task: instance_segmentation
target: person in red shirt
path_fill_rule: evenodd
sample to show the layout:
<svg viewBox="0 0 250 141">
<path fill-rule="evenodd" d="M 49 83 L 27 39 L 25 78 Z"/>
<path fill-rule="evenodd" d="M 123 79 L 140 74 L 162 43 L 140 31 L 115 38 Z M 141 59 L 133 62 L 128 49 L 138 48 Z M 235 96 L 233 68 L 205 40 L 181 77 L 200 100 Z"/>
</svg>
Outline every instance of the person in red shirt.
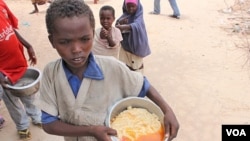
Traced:
<svg viewBox="0 0 250 141">
<path fill-rule="evenodd" d="M 1 95 L 6 106 L 13 121 L 15 122 L 18 133 L 21 139 L 30 139 L 31 137 L 30 131 L 28 130 L 30 123 L 29 117 L 31 117 L 32 121 L 35 125 L 41 125 L 41 110 L 36 107 L 33 103 L 35 99 L 35 95 L 28 96 L 22 97 L 16 97 L 6 88 L 6 84 L 15 84 L 22 76 L 26 71 L 28 67 L 28 64 L 24 54 L 24 47 L 26 48 L 29 57 L 30 65 L 34 65 L 38 62 L 34 51 L 32 46 L 17 32 L 18 26 L 18 21 L 17 19 L 10 10 L 4 1 L 0 0 L 0 60 L 0 89 L 3 90 Z"/>
</svg>

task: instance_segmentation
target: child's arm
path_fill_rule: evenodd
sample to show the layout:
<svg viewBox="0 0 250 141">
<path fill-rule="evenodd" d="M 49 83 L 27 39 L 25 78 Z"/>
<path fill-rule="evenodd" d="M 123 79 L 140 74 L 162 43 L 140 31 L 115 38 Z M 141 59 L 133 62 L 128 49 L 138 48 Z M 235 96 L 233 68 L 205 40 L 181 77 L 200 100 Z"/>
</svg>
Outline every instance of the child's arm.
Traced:
<svg viewBox="0 0 250 141">
<path fill-rule="evenodd" d="M 16 30 L 14 30 L 17 37 L 24 47 L 25 46 L 28 50 L 28 48 L 32 48 L 31 44 L 26 41 Z"/>
<path fill-rule="evenodd" d="M 105 126 L 77 126 L 69 124 L 66 123 L 59 120 L 57 120 L 55 121 L 47 124 L 43 124 L 42 126 L 45 132 L 46 132 L 49 134 L 57 135 L 62 136 L 69 136 L 73 137 L 82 136 L 92 136 L 96 138 L 96 140 L 101 141 L 110 141 L 110 136 L 116 136 L 117 134 L 116 130 L 110 128 Z"/>
<path fill-rule="evenodd" d="M 147 93 L 147 97 L 150 99 L 160 107 L 164 114 L 165 134 L 168 139 L 168 141 L 170 141 L 177 136 L 178 131 L 179 127 L 179 124 L 175 115 L 171 108 L 165 101 L 163 98 L 156 90 L 153 86 L 150 86 L 150 87 Z"/>
<path fill-rule="evenodd" d="M 116 21 L 116 25 L 118 24 L 122 24 L 120 25 L 124 24 L 128 24 L 128 19 L 130 16 L 131 15 L 124 17 L 119 19 L 119 20 Z"/>
<path fill-rule="evenodd" d="M 131 28 L 130 24 L 118 24 L 115 26 L 121 30 L 121 33 L 123 31 L 127 31 L 131 30 Z"/>
<path fill-rule="evenodd" d="M 29 57 L 29 61 L 31 62 L 30 65 L 35 65 L 37 63 L 37 59 L 35 55 L 35 53 L 33 49 L 33 48 L 30 43 L 29 43 L 15 30 L 14 30 L 17 37 L 22 44 L 22 45 L 26 47 Z"/>
</svg>

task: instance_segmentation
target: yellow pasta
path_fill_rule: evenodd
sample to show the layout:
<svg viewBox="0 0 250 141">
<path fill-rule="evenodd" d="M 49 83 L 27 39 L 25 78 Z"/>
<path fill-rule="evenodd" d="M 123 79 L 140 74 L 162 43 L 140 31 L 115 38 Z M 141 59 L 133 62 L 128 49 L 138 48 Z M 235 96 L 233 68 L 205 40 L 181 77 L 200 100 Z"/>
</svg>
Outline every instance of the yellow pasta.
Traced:
<svg viewBox="0 0 250 141">
<path fill-rule="evenodd" d="M 113 119 L 111 121 L 111 126 L 112 128 L 117 130 L 118 134 L 118 138 L 123 139 L 121 138 L 126 138 L 126 140 L 131 141 L 135 141 L 140 137 L 144 135 L 153 134 L 159 132 L 162 128 L 162 126 L 159 120 L 159 117 L 156 115 L 147 111 L 146 109 L 142 108 L 132 108 L 131 106 L 129 107 L 118 115 Z"/>
</svg>

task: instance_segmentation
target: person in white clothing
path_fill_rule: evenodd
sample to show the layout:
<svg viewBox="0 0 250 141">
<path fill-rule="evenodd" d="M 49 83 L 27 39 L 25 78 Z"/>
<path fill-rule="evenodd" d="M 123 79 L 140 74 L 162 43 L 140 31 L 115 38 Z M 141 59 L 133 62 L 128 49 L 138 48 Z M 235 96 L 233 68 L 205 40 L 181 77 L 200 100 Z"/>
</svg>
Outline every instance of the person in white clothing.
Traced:
<svg viewBox="0 0 250 141">
<path fill-rule="evenodd" d="M 121 46 L 122 36 L 122 35 L 119 29 L 113 26 L 112 25 L 115 19 L 115 11 L 113 7 L 107 5 L 102 7 L 101 8 L 99 12 L 100 23 L 102 27 L 97 29 L 96 28 L 95 35 L 92 51 L 95 55 L 102 55 L 109 56 L 113 56 L 118 59 L 119 57 L 119 51 Z"/>
</svg>

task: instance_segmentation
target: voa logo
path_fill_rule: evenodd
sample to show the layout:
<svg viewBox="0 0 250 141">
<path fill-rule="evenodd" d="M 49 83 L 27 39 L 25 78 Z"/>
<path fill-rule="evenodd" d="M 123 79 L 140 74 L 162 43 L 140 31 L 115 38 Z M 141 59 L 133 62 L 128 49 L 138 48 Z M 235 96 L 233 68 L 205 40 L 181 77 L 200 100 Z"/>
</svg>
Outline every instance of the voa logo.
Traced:
<svg viewBox="0 0 250 141">
<path fill-rule="evenodd" d="M 246 133 L 244 129 L 226 129 L 227 135 L 230 136 L 246 136 Z"/>
</svg>

